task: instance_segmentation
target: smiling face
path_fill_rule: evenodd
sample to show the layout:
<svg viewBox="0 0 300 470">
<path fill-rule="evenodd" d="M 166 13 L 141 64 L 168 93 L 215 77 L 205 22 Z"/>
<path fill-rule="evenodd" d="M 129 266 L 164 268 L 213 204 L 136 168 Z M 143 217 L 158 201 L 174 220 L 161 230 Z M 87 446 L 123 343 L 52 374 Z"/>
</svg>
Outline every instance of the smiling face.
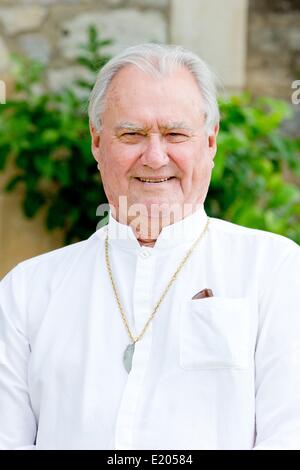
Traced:
<svg viewBox="0 0 300 470">
<path fill-rule="evenodd" d="M 93 154 L 98 163 L 104 187 L 109 203 L 115 207 L 118 213 L 120 195 L 126 197 L 128 209 L 134 204 L 143 204 L 150 213 L 152 205 L 164 205 L 164 211 L 168 212 L 167 208 L 175 205 L 182 209 L 189 204 L 193 212 L 198 205 L 203 203 L 207 193 L 211 175 L 212 163 L 216 150 L 217 126 L 209 137 L 205 129 L 203 100 L 195 79 L 185 67 L 179 67 L 163 78 L 157 79 L 145 73 L 133 65 L 129 65 L 120 70 L 113 79 L 108 89 L 105 110 L 102 116 L 102 129 L 99 133 L 91 126 Z"/>
</svg>

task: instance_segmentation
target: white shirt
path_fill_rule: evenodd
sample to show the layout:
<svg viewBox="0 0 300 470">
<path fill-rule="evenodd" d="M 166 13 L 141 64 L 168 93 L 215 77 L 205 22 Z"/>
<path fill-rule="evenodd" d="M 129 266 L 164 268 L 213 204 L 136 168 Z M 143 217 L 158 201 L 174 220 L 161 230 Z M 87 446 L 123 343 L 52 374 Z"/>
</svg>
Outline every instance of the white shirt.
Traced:
<svg viewBox="0 0 300 470">
<path fill-rule="evenodd" d="M 144 335 L 136 344 L 131 373 L 127 374 L 122 361 L 123 352 L 130 341 L 115 300 L 106 268 L 104 254 L 104 240 L 108 229 L 112 271 L 130 327 L 135 336 L 140 333 L 170 278 L 191 245 L 205 226 L 206 214 L 203 208 L 181 221 L 164 228 L 153 248 L 140 247 L 130 227 L 120 224 L 110 217 L 108 226 L 100 229 L 87 240 L 22 262 L 8 274 L 0 284 L 0 337 L 1 341 L 0 374 L 0 448 L 83 449 L 300 449 L 300 247 L 287 238 L 257 230 L 249 229 L 217 219 L 210 219 L 209 229 L 178 276 Z M 193 295 L 205 288 L 211 288 L 215 297 L 192 300 Z"/>
</svg>

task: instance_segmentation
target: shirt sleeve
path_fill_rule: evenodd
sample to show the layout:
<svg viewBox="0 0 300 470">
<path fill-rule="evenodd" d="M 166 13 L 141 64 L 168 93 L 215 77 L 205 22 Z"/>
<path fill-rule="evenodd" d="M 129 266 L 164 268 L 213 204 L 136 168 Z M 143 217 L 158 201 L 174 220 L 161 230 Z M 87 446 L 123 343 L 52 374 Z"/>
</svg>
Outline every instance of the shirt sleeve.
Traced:
<svg viewBox="0 0 300 470">
<path fill-rule="evenodd" d="M 25 299 L 25 292 L 20 264 L 8 274 L 0 283 L 0 449 L 34 449 L 36 430 L 36 420 L 31 405 L 28 387 L 28 363 L 30 355 L 30 346 L 26 332 Z"/>
<path fill-rule="evenodd" d="M 279 262 L 262 289 L 260 303 L 260 315 L 255 360 L 256 388 L 256 439 L 254 450 L 281 449 L 300 449 L 300 247 L 294 244 L 291 249 Z"/>
</svg>

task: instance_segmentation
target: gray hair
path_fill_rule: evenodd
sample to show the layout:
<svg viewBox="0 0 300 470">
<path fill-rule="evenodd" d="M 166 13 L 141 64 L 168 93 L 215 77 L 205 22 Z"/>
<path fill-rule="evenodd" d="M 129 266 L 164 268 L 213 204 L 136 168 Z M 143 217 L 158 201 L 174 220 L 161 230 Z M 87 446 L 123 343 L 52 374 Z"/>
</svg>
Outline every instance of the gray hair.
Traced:
<svg viewBox="0 0 300 470">
<path fill-rule="evenodd" d="M 89 105 L 88 109 L 90 121 L 97 131 L 101 131 L 101 117 L 105 108 L 105 100 L 108 88 L 112 80 L 119 70 L 124 67 L 130 65 L 134 65 L 143 71 L 157 78 L 167 75 L 170 71 L 179 66 L 184 66 L 189 70 L 196 80 L 204 102 L 205 122 L 206 129 L 209 134 L 220 119 L 219 110 L 217 100 L 217 81 L 216 77 L 205 62 L 198 56 L 194 53 L 180 46 L 172 45 L 161 45 L 153 43 L 149 43 L 130 47 L 126 49 L 110 60 L 99 72 L 94 86 L 90 96 Z"/>
</svg>

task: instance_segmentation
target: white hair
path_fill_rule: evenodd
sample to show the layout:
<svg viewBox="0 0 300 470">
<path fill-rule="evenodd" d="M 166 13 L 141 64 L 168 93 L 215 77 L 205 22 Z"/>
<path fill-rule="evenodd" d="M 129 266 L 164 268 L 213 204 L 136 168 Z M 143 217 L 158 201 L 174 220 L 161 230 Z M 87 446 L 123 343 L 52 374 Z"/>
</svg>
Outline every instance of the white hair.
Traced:
<svg viewBox="0 0 300 470">
<path fill-rule="evenodd" d="M 127 48 L 109 61 L 99 72 L 94 86 L 90 96 L 88 112 L 90 121 L 97 131 L 101 131 L 101 117 L 105 108 L 105 101 L 108 88 L 112 80 L 119 70 L 128 65 L 134 65 L 143 71 L 157 78 L 165 76 L 177 67 L 182 66 L 186 67 L 195 78 L 204 102 L 205 124 L 208 133 L 212 132 L 214 127 L 219 123 L 220 117 L 217 99 L 217 81 L 216 77 L 205 62 L 198 56 L 194 53 L 180 46 L 174 45 L 161 45 L 153 43 L 148 43 Z"/>
</svg>

